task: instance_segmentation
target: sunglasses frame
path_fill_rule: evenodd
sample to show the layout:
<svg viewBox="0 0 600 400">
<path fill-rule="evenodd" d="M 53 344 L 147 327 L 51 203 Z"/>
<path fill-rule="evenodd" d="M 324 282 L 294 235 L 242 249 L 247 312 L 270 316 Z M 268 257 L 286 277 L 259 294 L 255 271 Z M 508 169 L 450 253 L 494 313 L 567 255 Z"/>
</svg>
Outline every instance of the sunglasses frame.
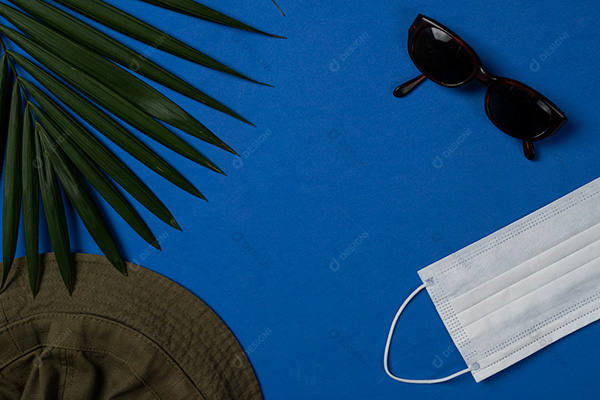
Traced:
<svg viewBox="0 0 600 400">
<path fill-rule="evenodd" d="M 536 153 L 531 142 L 546 138 L 556 133 L 567 120 L 565 114 L 552 102 L 542 94 L 521 82 L 507 78 L 495 76 L 485 69 L 479 57 L 469 44 L 448 28 L 426 16 L 419 14 L 410 27 L 408 39 L 408 52 L 415 66 L 421 71 L 422 75 L 400 86 L 395 93 L 398 97 L 405 95 L 426 78 L 442 86 L 451 88 L 462 86 L 474 80 L 478 80 L 488 86 L 485 98 L 485 110 L 488 117 L 494 125 L 507 134 L 523 141 L 524 150 L 527 158 L 532 159 Z M 549 125 L 545 130 L 531 137 L 524 137 L 505 130 L 494 120 L 489 109 L 490 92 L 500 85 L 510 85 L 522 89 L 542 101 L 551 110 Z M 415 59 L 415 46 L 418 35 L 427 28 L 435 28 L 445 33 L 455 40 L 466 50 L 473 60 L 474 66 L 472 74 L 462 82 L 450 84 L 443 83 L 428 75 L 426 71 L 423 71 Z"/>
</svg>

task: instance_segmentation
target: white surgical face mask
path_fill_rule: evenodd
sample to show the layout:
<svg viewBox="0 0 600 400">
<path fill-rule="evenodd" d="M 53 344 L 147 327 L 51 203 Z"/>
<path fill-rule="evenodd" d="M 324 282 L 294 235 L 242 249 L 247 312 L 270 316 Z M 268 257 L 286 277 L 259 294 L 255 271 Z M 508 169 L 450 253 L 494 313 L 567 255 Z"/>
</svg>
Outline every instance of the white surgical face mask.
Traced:
<svg viewBox="0 0 600 400">
<path fill-rule="evenodd" d="M 388 375 L 394 379 L 409 383 L 436 383 L 445 381 L 470 371 L 478 382 L 508 367 L 552 343 L 600 318 L 600 178 L 592 182 L 539 210 L 418 272 L 423 284 L 408 297 L 394 318 L 388 337 L 384 354 L 384 367 Z M 454 343 L 467 364 L 467 368 L 448 377 L 429 380 L 399 379 L 389 371 L 388 362 L 390 344 L 398 318 L 410 300 L 423 288 L 427 290 Z"/>
</svg>

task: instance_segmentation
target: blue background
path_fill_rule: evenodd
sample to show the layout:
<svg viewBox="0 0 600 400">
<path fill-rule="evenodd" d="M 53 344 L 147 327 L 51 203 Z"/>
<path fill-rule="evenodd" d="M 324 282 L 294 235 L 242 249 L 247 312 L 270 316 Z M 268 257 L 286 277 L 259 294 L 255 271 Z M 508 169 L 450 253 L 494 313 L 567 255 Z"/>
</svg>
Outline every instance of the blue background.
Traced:
<svg viewBox="0 0 600 400">
<path fill-rule="evenodd" d="M 293 399 L 484 398 L 597 398 L 600 324 L 592 324 L 478 385 L 469 375 L 435 386 L 412 386 L 390 380 L 382 369 L 382 353 L 389 325 L 400 303 L 420 283 L 416 271 L 504 226 L 596 178 L 600 170 L 599 110 L 600 4 L 595 1 L 379 1 L 375 2 L 321 1 L 278 1 L 288 16 L 284 18 L 269 0 L 204 1 L 209 5 L 262 29 L 289 37 L 283 41 L 227 28 L 157 9 L 140 1 L 110 1 L 257 79 L 272 83 L 276 88 L 262 87 L 203 68 L 156 50 L 149 57 L 235 109 L 258 126 L 253 128 L 162 88 L 161 89 L 243 155 L 239 159 L 187 136 L 188 140 L 226 171 L 228 178 L 212 173 L 150 142 L 209 198 L 209 204 L 185 194 L 107 142 L 165 202 L 183 228 L 183 233 L 169 228 L 135 204 L 162 242 L 163 252 L 153 251 L 107 207 L 103 206 L 122 245 L 124 258 L 164 274 L 198 295 L 223 318 L 247 350 L 267 400 Z M 392 97 L 393 87 L 419 74 L 406 53 L 407 30 L 417 13 L 423 13 L 454 30 L 470 44 L 493 73 L 523 81 L 551 98 L 570 118 L 558 135 L 537 143 L 538 159 L 532 163 L 523 156 L 520 142 L 499 132 L 485 116 L 483 104 L 485 86 L 475 83 L 452 91 L 427 81 L 403 100 Z M 426 294 L 420 294 L 406 311 L 393 342 L 391 361 L 395 374 L 411 378 L 436 378 L 466 367 Z M 69 215 L 74 252 L 100 253 L 72 211 Z M 142 52 L 153 49 L 111 33 Z M 47 238 L 40 250 L 51 251 Z M 22 242 L 17 255 L 25 255 Z"/>
</svg>

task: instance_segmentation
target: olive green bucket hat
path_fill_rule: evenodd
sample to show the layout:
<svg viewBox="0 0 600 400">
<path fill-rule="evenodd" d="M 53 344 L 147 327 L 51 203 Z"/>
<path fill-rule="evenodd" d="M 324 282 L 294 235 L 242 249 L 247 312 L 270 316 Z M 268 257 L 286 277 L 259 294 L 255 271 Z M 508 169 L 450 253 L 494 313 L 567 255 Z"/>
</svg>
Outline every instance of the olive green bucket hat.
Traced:
<svg viewBox="0 0 600 400">
<path fill-rule="evenodd" d="M 0 294 L 0 399 L 55 400 L 71 400 L 99 399 L 138 400 L 153 399 L 262 400 L 259 384 L 242 348 L 222 320 L 204 303 L 190 292 L 167 278 L 137 265 L 128 264 L 129 277 L 123 277 L 105 257 L 86 254 L 73 254 L 77 275 L 77 282 L 71 297 L 64 287 L 53 252 L 40 256 L 44 267 L 43 277 L 38 294 L 33 298 L 28 284 L 26 258 L 16 260 L 5 291 Z"/>
</svg>

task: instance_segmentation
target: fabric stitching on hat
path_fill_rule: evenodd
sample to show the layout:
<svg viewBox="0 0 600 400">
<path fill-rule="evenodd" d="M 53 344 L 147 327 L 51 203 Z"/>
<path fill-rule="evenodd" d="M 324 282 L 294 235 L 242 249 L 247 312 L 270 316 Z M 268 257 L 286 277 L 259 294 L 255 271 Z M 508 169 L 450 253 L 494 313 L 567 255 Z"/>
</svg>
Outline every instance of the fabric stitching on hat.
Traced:
<svg viewBox="0 0 600 400">
<path fill-rule="evenodd" d="M 215 328 L 220 335 L 222 343 L 216 343 L 201 335 L 194 335 L 190 338 L 191 334 L 183 334 L 169 321 L 165 321 L 174 333 L 178 334 L 193 345 L 201 341 L 205 347 L 210 349 L 215 345 L 222 349 L 221 355 L 230 349 L 239 350 L 238 353 L 243 352 L 241 345 L 222 319 L 205 303 L 187 289 L 166 277 L 149 269 L 142 267 L 151 276 L 164 278 L 152 284 L 159 284 L 170 294 L 174 288 L 186 290 L 184 298 L 179 297 L 176 299 L 190 306 L 197 306 L 190 299 L 203 304 L 206 308 L 202 313 L 219 324 Z M 215 361 L 212 376 L 224 378 L 225 382 L 219 382 L 212 379 L 204 382 L 212 391 L 219 392 L 217 385 L 226 387 L 230 384 L 235 382 L 234 377 L 230 377 L 222 362 L 214 357 L 210 357 Z M 244 353 L 247 363 L 246 367 L 238 370 L 237 376 L 243 376 L 256 387 L 252 394 L 261 393 L 253 368 L 248 362 L 246 355 Z M 106 263 L 86 260 L 90 257 L 102 257 L 97 255 L 78 253 L 74 253 L 77 263 L 81 265 L 86 264 L 105 267 Z M 169 309 L 162 312 L 154 312 L 151 308 L 148 316 L 144 317 L 132 307 L 138 317 L 142 320 L 150 324 L 149 328 L 162 328 L 159 324 L 152 322 L 152 317 L 160 317 Z M 159 298 L 158 292 L 154 291 L 152 286 L 142 287 L 138 281 L 132 279 L 131 282 L 148 294 L 152 303 L 157 305 L 152 299 Z M 197 365 L 196 360 L 187 352 L 180 352 L 179 356 L 186 360 L 186 365 Z M 177 304 L 178 311 L 186 318 L 191 321 L 192 317 L 182 305 Z M 87 269 L 86 275 L 104 278 L 105 274 L 96 273 L 94 269 Z M 84 308 L 70 309 L 70 311 L 81 312 L 94 312 L 94 309 Z M 97 297 L 94 301 L 113 308 L 117 305 L 99 301 Z M 46 264 L 57 264 L 55 259 L 47 259 Z M 102 296 L 100 292 L 88 289 L 89 293 L 96 293 Z M 183 323 L 187 322 L 183 317 L 176 319 Z M 237 384 L 238 390 L 244 391 L 244 387 Z M 170 313 L 171 316 L 177 316 L 177 313 Z M 194 380 L 190 379 L 199 390 Z M 178 363 L 179 368 L 185 371 Z M 147 278 L 142 275 L 141 279 Z"/>
<path fill-rule="evenodd" d="M 201 341 L 205 348 L 212 348 L 211 344 L 204 335 L 190 335 L 181 335 L 185 341 L 188 341 L 190 347 L 196 347 L 197 343 Z M 228 375 L 225 369 L 213 355 L 209 353 L 213 362 L 213 364 L 216 370 L 213 376 L 218 376 L 225 379 Z M 219 392 L 217 385 L 211 380 L 205 382 L 213 392 Z M 191 359 L 189 352 L 183 352 L 180 356 L 187 358 L 192 364 L 195 360 Z M 229 345 L 231 338 L 225 343 L 219 344 L 223 349 L 227 348 L 223 344 Z M 182 313 L 190 320 L 193 320 L 191 316 L 185 312 Z M 158 308 L 159 308 L 155 302 L 151 303 Z M 157 296 L 153 296 L 150 298 L 158 298 Z M 183 301 L 181 298 L 177 300 Z M 232 335 L 229 331 L 228 335 Z M 175 315 L 178 313 L 171 313 Z M 202 300 L 195 298 L 199 301 Z M 166 291 L 170 293 L 170 290 Z M 136 285 L 140 286 L 139 283 Z M 173 328 L 175 327 L 170 324 Z"/>
<path fill-rule="evenodd" d="M 243 353 L 245 358 L 246 357 L 245 353 L 231 331 L 222 329 L 222 328 L 227 326 L 211 309 L 208 308 L 203 312 L 210 313 L 213 318 L 218 318 L 221 324 L 217 329 L 219 331 L 221 343 L 220 345 L 225 351 L 230 350 L 237 350 L 233 352 L 238 355 Z M 230 385 L 234 377 L 227 374 L 226 366 L 220 360 L 216 359 L 215 361 L 215 365 L 219 377 L 226 380 Z M 199 341 L 203 342 L 207 346 L 211 345 L 207 339 L 211 337 L 200 335 L 193 338 L 197 340 L 191 341 L 194 345 Z M 254 381 L 255 377 L 250 374 L 247 367 L 240 371 L 250 382 Z M 191 318 L 185 311 L 183 308 L 177 305 L 182 314 L 187 315 Z M 211 385 L 213 389 L 218 392 L 215 385 Z"/>
<path fill-rule="evenodd" d="M 173 332 L 180 334 L 184 341 L 190 341 L 190 346 L 194 346 L 196 342 L 201 341 L 206 348 L 211 348 L 210 343 L 201 335 L 194 335 L 195 341 L 190 340 L 191 335 L 183 335 L 171 322 L 166 322 Z M 59 311 L 70 311 L 74 313 L 79 313 L 84 312 L 93 315 L 98 311 L 91 308 L 63 308 Z M 156 323 L 150 318 L 144 317 L 138 312 L 136 312 L 140 319 L 149 324 L 149 327 L 157 330 L 162 327 L 160 324 Z M 218 362 L 213 363 L 219 370 L 221 377 L 227 377 L 226 370 Z M 93 300 L 100 304 L 111 307 L 118 307 L 114 304 L 105 302 L 97 298 Z M 146 307 L 152 317 L 160 317 L 160 313 L 156 312 L 153 312 L 152 307 Z M 147 292 L 153 296 L 150 296 L 156 298 L 157 292 L 143 288 Z M 217 388 L 212 382 L 208 385 L 213 391 L 218 392 Z M 49 315 L 49 313 L 45 313 L 43 314 L 29 314 L 28 317 L 33 317 L 38 316 Z M 102 293 L 96 290 L 88 289 L 88 292 L 102 295 Z M 250 376 L 245 368 L 243 371 L 252 381 L 252 376 Z M 189 355 L 186 351 L 183 356 L 189 357 Z M 199 391 L 201 389 L 194 383 L 194 384 Z M 227 342 L 231 343 L 231 339 Z M 99 263 L 94 264 L 103 265 Z M 100 315 L 100 317 L 106 317 L 104 316 Z M 180 365 L 179 368 L 183 369 Z"/>
<path fill-rule="evenodd" d="M 152 298 L 156 298 L 158 293 L 148 288 L 142 287 L 136 282 L 132 280 L 132 283 L 136 283 L 139 288 L 153 296 L 149 296 L 151 301 Z M 90 261 L 79 261 L 79 263 L 86 264 L 102 266 L 106 266 L 106 264 Z M 93 272 L 87 271 L 86 270 L 86 274 L 93 276 L 103 277 L 105 275 Z M 92 289 L 87 289 L 87 292 L 94 293 L 102 296 L 102 292 Z M 131 307 L 134 312 L 143 320 L 148 320 L 145 318 L 138 312 L 136 308 Z M 189 320 L 193 319 L 185 310 L 181 309 L 183 315 Z M 95 299 L 96 302 L 109 306 L 114 307 L 113 304 L 108 303 Z M 150 311 L 151 315 L 160 317 L 160 313 L 152 313 L 152 308 L 145 308 Z M 179 331 L 173 324 L 169 323 L 169 325 L 175 332 Z M 184 339 L 188 339 L 190 335 L 182 335 Z M 52 260 L 48 262 L 56 264 L 56 260 Z M 80 309 L 83 311 L 94 311 L 89 309 Z M 154 273 L 166 279 L 168 278 L 156 273 Z M 154 327 L 159 327 L 155 323 Z M 153 302 L 154 306 L 157 304 Z M 122 296 L 123 300 L 125 298 Z M 185 319 L 180 319 L 181 321 Z M 197 300 L 201 301 L 200 299 Z"/>
<path fill-rule="evenodd" d="M 20 351 L 19 347 L 16 342 L 9 328 L 9 323 L 8 318 L 5 311 L 4 304 L 4 303 L 1 296 L 0 297 L 0 307 L 2 308 L 2 312 L 4 316 L 5 326 L 6 326 L 6 330 L 8 333 L 15 348 Z"/>
<path fill-rule="evenodd" d="M 172 331 L 179 333 L 184 341 L 189 341 L 191 346 L 200 341 L 208 348 L 213 347 L 203 335 L 197 335 L 183 334 L 171 323 L 167 322 Z M 156 309 L 162 309 L 151 299 L 156 298 L 160 298 L 159 294 L 164 295 L 153 290 L 153 287 L 142 287 L 136 280 L 132 280 L 133 284 L 150 295 L 149 299 Z M 218 370 L 220 378 L 228 378 L 227 370 L 216 359 L 214 365 Z M 229 347 L 234 347 L 239 346 L 231 331 L 225 332 L 228 337 L 226 345 Z M 134 307 L 131 307 L 140 318 L 151 325 L 154 328 L 160 328 L 160 325 L 147 318 L 143 317 Z M 217 318 L 223 326 L 224 322 L 200 299 L 194 296 L 194 299 L 204 304 L 207 308 L 205 312 L 209 312 L 213 318 Z M 248 368 L 241 369 L 241 371 L 249 381 L 254 381 L 256 378 L 249 372 Z M 158 282 L 167 287 L 166 293 L 171 293 L 170 289 L 177 284 L 171 281 Z M 188 320 L 193 320 L 192 316 L 182 307 L 177 306 L 181 312 Z M 146 307 L 152 317 L 160 317 L 160 312 L 154 312 L 154 308 L 150 307 Z M 106 264 L 90 261 L 79 261 L 79 263 L 93 265 L 106 266 Z M 217 387 L 211 380 L 209 386 L 214 392 L 218 392 Z M 77 311 L 82 311 L 93 312 L 93 309 L 82 308 L 73 310 Z M 102 274 L 86 271 L 86 274 L 103 277 Z M 114 307 L 114 305 L 95 299 L 96 302 L 109 306 Z M 88 288 L 88 292 L 102 294 L 99 292 Z M 189 359 L 189 352 L 181 354 Z M 177 315 L 176 313 L 170 313 L 171 317 Z M 161 275 L 153 271 L 154 274 Z M 53 260 L 49 262 L 56 263 Z M 185 321 L 183 318 L 179 321 Z M 222 330 L 221 326 L 218 330 Z M 126 300 L 123 296 L 120 297 Z M 177 299 L 183 301 L 183 299 Z"/>
<path fill-rule="evenodd" d="M 53 349 L 57 349 L 75 351 L 82 351 L 95 353 L 99 354 L 108 355 L 115 358 L 120 361 L 124 364 L 130 369 L 132 373 L 140 382 L 144 384 L 146 388 L 150 390 L 156 399 L 161 400 L 161 399 L 150 384 L 146 382 L 133 371 L 135 371 L 133 367 L 123 359 L 116 354 L 98 349 L 85 347 L 80 347 L 60 345 L 52 345 Z M 27 349 L 19 356 L 21 357 L 38 349 L 48 347 L 40 344 Z M 63 399 L 66 392 L 66 387 L 62 397 Z M 17 360 L 15 358 L 11 363 Z"/>
<path fill-rule="evenodd" d="M 233 348 L 240 351 L 247 360 L 252 372 L 251 374 L 249 368 L 243 368 L 241 371 L 244 376 L 251 382 L 257 379 L 246 355 L 244 350 L 231 331 L 224 322 L 209 306 L 196 296 L 193 296 L 194 300 L 198 300 L 208 307 L 203 311 L 209 314 L 220 322 L 219 330 L 221 334 L 221 336 L 225 335 L 225 338 L 222 337 L 221 340 L 225 339 L 227 348 L 228 350 Z M 192 319 L 191 315 L 187 313 L 185 309 L 176 303 L 176 305 L 181 313 L 189 319 Z M 221 366 L 221 362 L 216 363 L 222 373 L 221 377 L 229 378 L 227 374 L 224 366 Z M 159 282 L 166 286 L 167 284 L 171 286 L 176 283 L 170 281 Z M 210 345 L 204 336 L 200 336 L 200 338 L 206 345 Z M 180 299 L 181 302 L 187 301 L 187 299 Z M 186 294 L 192 295 L 192 293 L 188 291 Z M 172 291 L 168 290 L 166 291 L 169 293 Z M 222 329 L 225 326 L 226 330 Z M 215 389 L 214 384 L 212 389 Z M 135 283 L 140 286 L 138 282 Z M 231 379 L 227 380 L 231 382 Z M 235 353 L 240 353 L 239 351 Z"/>
<path fill-rule="evenodd" d="M 12 324 L 12 326 L 23 325 L 33 325 L 35 318 L 65 317 L 77 319 L 86 319 L 93 320 L 104 325 L 111 325 L 127 331 L 159 351 L 167 362 L 176 367 L 175 372 L 182 378 L 187 378 L 205 399 L 206 398 L 192 380 L 183 372 L 183 368 L 174 360 L 157 344 L 147 337 L 140 334 L 133 329 L 109 320 L 87 315 L 82 315 L 62 313 L 48 313 L 46 314 L 37 314 L 29 317 L 27 321 L 19 321 Z M 79 348 L 53 344 L 53 348 L 59 348 L 86 351 L 92 351 L 100 353 L 105 353 L 116 357 L 131 367 L 131 366 L 115 354 L 109 352 L 101 351 L 101 349 L 83 347 Z M 18 357 L 4 364 L 0 365 L 0 369 L 13 362 L 20 357 L 38 348 L 47 347 L 39 344 L 20 352 L 22 353 Z"/>
<path fill-rule="evenodd" d="M 184 288 L 186 291 L 187 299 L 178 298 L 179 302 L 185 302 L 189 304 L 189 297 L 193 295 L 193 300 L 200 302 L 207 307 L 203 312 L 208 314 L 214 319 L 220 322 L 218 329 L 222 335 L 224 332 L 226 339 L 225 348 L 235 348 L 245 354 L 240 344 L 221 318 L 203 301 Z M 171 294 L 173 286 L 182 287 L 171 280 L 165 280 L 158 282 L 166 289 L 165 292 Z M 215 365 L 218 369 L 219 375 L 231 382 L 232 377 L 229 377 L 225 368 L 217 359 Z M 250 383 L 257 379 L 253 370 L 251 374 L 248 368 L 243 368 L 240 372 L 247 378 Z M 192 344 L 193 346 L 199 340 L 204 343 L 206 347 L 211 347 L 206 337 L 202 335 L 195 335 Z M 192 316 L 187 312 L 185 308 L 180 306 L 178 302 L 174 302 L 178 309 L 188 320 L 193 320 Z M 146 288 L 142 287 L 138 281 L 134 280 L 133 283 L 142 290 L 146 290 Z M 216 387 L 211 381 L 210 386 L 213 391 L 217 392 Z M 152 295 L 151 300 L 154 305 L 157 305 L 152 299 L 160 297 Z M 151 289 L 148 291 L 154 294 L 158 294 Z M 184 339 L 188 340 L 188 336 L 184 335 Z"/>
<path fill-rule="evenodd" d="M 61 400 L 64 400 L 67 392 L 67 388 L 69 387 L 68 383 L 70 380 L 70 376 L 69 371 L 70 373 L 69 364 L 69 357 L 66 351 L 59 351 L 59 358 L 61 362 L 61 364 L 63 364 L 63 359 L 64 361 L 64 368 L 65 372 L 64 383 L 62 386 L 63 391 L 62 392 Z M 58 349 L 63 349 L 60 347 L 58 347 Z M 57 348 L 56 346 L 55 349 Z"/>
<path fill-rule="evenodd" d="M 71 389 L 73 385 L 73 383 L 75 379 L 75 374 L 77 370 L 77 357 L 70 357 L 69 353 L 65 352 L 65 354 L 67 362 L 67 370 L 68 372 L 70 367 L 71 369 L 71 373 L 69 374 L 70 378 L 68 386 L 65 387 L 65 394 L 67 393 L 71 393 Z M 73 364 L 71 368 L 70 361 L 72 358 Z"/>
<path fill-rule="evenodd" d="M 116 306 L 115 304 L 109 303 L 99 300 L 103 294 L 99 291 L 92 289 L 87 289 L 87 292 L 96 294 L 100 295 L 93 300 L 96 302 L 108 306 L 112 308 Z M 143 316 L 137 310 L 135 307 L 131 307 L 135 314 L 139 316 L 143 320 L 150 323 L 149 318 Z M 143 288 L 138 285 L 140 288 L 151 295 L 153 295 L 148 297 L 156 297 L 158 293 L 148 289 L 149 288 Z M 152 317 L 161 317 L 160 313 L 152 312 L 152 308 L 146 307 Z M 106 264 L 96 262 L 80 261 L 80 263 L 105 266 Z M 94 312 L 94 310 L 89 308 L 80 308 L 78 309 L 69 309 L 72 310 L 81 311 Z M 171 328 L 173 332 L 180 332 L 172 323 L 168 322 L 169 327 Z M 85 272 L 90 275 L 102 277 L 105 275 L 91 272 Z M 185 340 L 189 340 L 189 335 L 181 334 L 182 338 Z M 160 327 L 160 325 L 153 322 L 152 328 L 156 328 Z M 190 315 L 185 312 L 185 316 L 190 320 L 192 319 Z M 53 260 L 49 262 L 51 262 L 52 263 L 57 263 Z M 184 319 L 180 319 L 181 322 Z M 155 305 L 157 303 L 152 303 Z"/>
<path fill-rule="evenodd" d="M 136 311 L 135 312 L 139 319 L 149 324 L 149 328 L 153 328 L 155 330 L 159 330 L 162 326 L 161 324 L 154 322 L 153 318 L 148 318 L 151 317 L 160 318 L 162 313 L 153 311 L 152 307 L 146 307 L 146 308 L 150 315 L 145 317 L 134 308 L 136 307 L 130 307 Z M 92 308 L 79 307 L 77 308 L 70 307 L 68 308 L 60 308 L 60 311 L 83 312 L 98 316 L 96 309 Z M 89 293 L 99 294 L 98 298 L 93 299 L 95 303 L 103 305 L 113 309 L 118 308 L 118 304 L 111 303 L 100 300 L 102 294 L 100 291 L 89 289 Z M 184 341 L 188 341 L 193 342 L 190 340 L 191 334 L 182 334 L 180 329 L 177 329 L 175 325 L 161 318 L 162 321 L 171 328 L 171 331 L 180 335 Z M 40 314 L 30 314 L 27 316 L 42 315 Z M 124 309 L 120 308 L 121 311 L 128 312 Z M 154 295 L 157 293 L 153 292 L 152 294 Z M 155 296 L 148 296 L 151 297 L 157 297 Z"/>
<path fill-rule="evenodd" d="M 71 348 L 53 345 L 50 347 L 54 348 L 72 351 L 87 351 L 93 353 L 107 355 L 115 357 L 119 361 L 126 365 L 129 369 L 133 370 L 132 366 L 123 360 L 118 356 L 113 354 L 101 351 L 97 351 L 93 349 L 89 350 L 85 348 L 80 349 L 78 348 Z M 139 379 L 152 394 L 156 399 L 161 400 L 151 387 L 150 387 L 141 379 L 134 373 L 135 378 Z M 43 345 L 38 345 L 27 349 L 27 351 L 20 355 L 20 357 L 24 356 L 29 353 L 41 348 L 48 347 Z M 26 384 L 16 385 L 13 384 L 12 390 L 19 390 Z M 2 369 L 11 369 L 10 363 L 5 365 Z M 15 358 L 11 363 L 17 360 Z"/>
</svg>

